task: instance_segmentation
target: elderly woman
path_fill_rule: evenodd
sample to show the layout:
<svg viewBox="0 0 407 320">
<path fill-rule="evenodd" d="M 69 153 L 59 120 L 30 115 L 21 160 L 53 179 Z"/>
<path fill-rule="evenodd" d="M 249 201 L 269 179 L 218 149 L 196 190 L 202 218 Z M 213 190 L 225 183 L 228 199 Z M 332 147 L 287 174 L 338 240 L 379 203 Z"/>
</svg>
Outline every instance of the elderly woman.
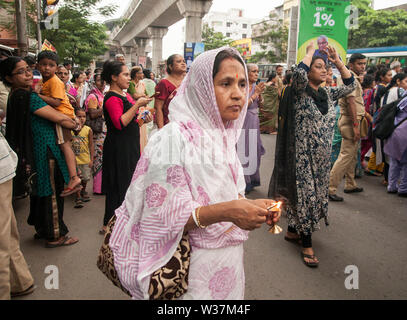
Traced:
<svg viewBox="0 0 407 320">
<path fill-rule="evenodd" d="M 70 93 L 72 87 L 69 83 L 69 72 L 63 65 L 59 65 L 57 69 L 56 75 L 57 75 L 59 79 L 63 82 L 65 86 L 65 90 L 69 100 L 69 102 L 74 108 L 74 109 L 78 108 L 78 102 L 75 96 Z"/>
<path fill-rule="evenodd" d="M 259 70 L 257 64 L 248 64 L 247 68 L 249 84 L 249 95 L 247 112 L 242 129 L 243 131 L 237 146 L 238 154 L 244 170 L 246 186 L 245 192 L 248 193 L 252 191 L 255 187 L 260 186 L 260 176 L 259 172 L 261 156 L 265 154 L 265 150 L 262 144 L 260 137 L 259 107 L 262 102 L 261 94 L 265 88 L 265 83 L 256 84 L 258 78 Z"/>
<path fill-rule="evenodd" d="M 339 87 L 321 87 L 322 83 L 326 81 L 327 75 L 325 60 L 319 56 L 314 56 L 314 45 L 312 41 L 307 47 L 306 55 L 294 72 L 288 100 L 281 108 L 278 138 L 276 148 L 275 167 L 270 184 L 269 196 L 282 196 L 288 199 L 287 214 L 289 227 L 285 239 L 297 243 L 301 241 L 303 248 L 301 252 L 303 262 L 310 267 L 317 267 L 319 262 L 314 253 L 312 246 L 312 233 L 319 228 L 319 220 L 324 218 L 327 224 L 328 210 L 328 198 L 330 159 L 335 120 L 335 114 L 334 101 L 345 96 L 354 90 L 355 85 L 353 76 L 341 61 L 335 50 L 329 45 L 326 54 L 329 61 L 334 64 L 341 74 L 344 85 Z"/>
<path fill-rule="evenodd" d="M 246 114 L 248 96 L 248 83 L 243 60 L 235 49 L 222 48 L 205 52 L 197 57 L 171 104 L 169 124 L 152 136 L 138 165 L 122 206 L 116 212 L 116 221 L 109 244 L 114 254 L 115 268 L 122 283 L 135 299 L 149 299 L 149 287 L 152 274 L 167 263 L 173 255 L 184 232 L 188 232 L 191 249 L 188 290 L 180 299 L 244 299 L 243 243 L 248 237 L 248 231 L 260 227 L 267 219 L 267 207 L 274 201 L 268 200 L 248 200 L 243 198 L 245 186 L 242 168 L 235 148 Z M 279 214 L 273 221 L 278 222 Z"/>
<path fill-rule="evenodd" d="M 78 238 L 67 237 L 68 229 L 63 220 L 64 198 L 60 196 L 64 186 L 64 182 L 69 183 L 69 175 L 64 157 L 56 143 L 55 122 L 68 129 L 76 129 L 75 121 L 49 106 L 40 98 L 36 92 L 31 92 L 33 77 L 32 71 L 24 60 L 18 57 L 11 57 L 3 61 L 1 67 L 1 78 L 11 89 L 8 105 L 8 123 L 6 135 L 11 147 L 16 151 L 19 159 L 19 165 L 32 174 L 30 180 L 32 184 L 32 192 L 30 196 L 30 213 L 28 219 L 28 223 L 35 226 L 36 233 L 35 239 L 46 239 L 46 247 L 50 248 L 78 243 Z"/>
<path fill-rule="evenodd" d="M 169 57 L 166 62 L 166 68 L 167 76 L 158 83 L 156 87 L 155 105 L 156 115 L 156 120 L 158 129 L 160 129 L 164 126 L 169 122 L 168 113 L 169 115 L 169 104 L 176 94 L 179 87 L 185 76 L 186 72 L 186 64 L 182 55 L 174 54 Z"/>
</svg>

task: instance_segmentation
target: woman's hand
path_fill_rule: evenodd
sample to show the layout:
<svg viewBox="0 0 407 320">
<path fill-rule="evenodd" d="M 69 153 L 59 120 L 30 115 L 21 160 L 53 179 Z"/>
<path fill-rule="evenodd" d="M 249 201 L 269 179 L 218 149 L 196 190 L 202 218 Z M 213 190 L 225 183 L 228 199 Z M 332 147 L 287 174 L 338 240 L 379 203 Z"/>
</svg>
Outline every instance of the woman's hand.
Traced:
<svg viewBox="0 0 407 320">
<path fill-rule="evenodd" d="M 144 123 L 148 123 L 152 121 L 153 121 L 153 116 L 151 112 L 148 112 L 150 113 L 146 115 L 144 121 Z"/>
<path fill-rule="evenodd" d="M 42 81 L 40 81 L 36 83 L 33 89 L 34 92 L 38 94 L 40 94 L 42 89 Z"/>
<path fill-rule="evenodd" d="M 313 41 L 310 41 L 306 48 L 306 55 L 312 57 L 314 55 L 315 51 L 315 46 Z"/>
<path fill-rule="evenodd" d="M 343 64 L 339 57 L 338 53 L 337 52 L 333 46 L 328 45 L 326 50 L 324 51 L 327 55 L 329 61 L 337 66 Z"/>
<path fill-rule="evenodd" d="M 281 210 L 277 211 L 269 211 L 266 219 L 266 223 L 269 225 L 272 225 L 278 222 L 281 216 Z M 256 205 L 265 209 L 266 209 L 276 203 L 276 201 L 271 199 L 257 199 L 255 200 L 248 200 L 250 201 Z"/>
<path fill-rule="evenodd" d="M 62 127 L 76 131 L 80 131 L 80 124 L 78 123 L 74 120 L 68 117 L 67 117 L 63 119 L 62 119 L 60 123 L 60 124 Z"/>
<path fill-rule="evenodd" d="M 302 61 L 303 63 L 309 67 L 310 67 L 312 60 L 312 58 L 315 52 L 315 46 L 313 41 L 310 41 L 307 46 L 306 49 L 306 54 Z"/>
<path fill-rule="evenodd" d="M 146 105 L 153 100 L 152 98 L 142 97 L 138 99 L 136 103 L 136 106 L 139 108 Z"/>
<path fill-rule="evenodd" d="M 256 202 L 252 200 L 243 199 L 241 200 L 234 200 L 232 204 L 233 208 L 230 215 L 230 221 L 240 228 L 246 230 L 253 230 L 257 228 L 260 228 L 262 224 L 266 222 L 266 218 L 268 211 L 264 207 L 264 203 L 259 202 L 261 201 Z M 260 206 L 256 204 L 262 205 Z"/>
<path fill-rule="evenodd" d="M 259 96 L 262 92 L 263 94 L 263 92 L 265 88 L 265 84 L 264 82 L 260 82 L 257 86 L 256 84 L 255 93 L 256 94 Z"/>
</svg>

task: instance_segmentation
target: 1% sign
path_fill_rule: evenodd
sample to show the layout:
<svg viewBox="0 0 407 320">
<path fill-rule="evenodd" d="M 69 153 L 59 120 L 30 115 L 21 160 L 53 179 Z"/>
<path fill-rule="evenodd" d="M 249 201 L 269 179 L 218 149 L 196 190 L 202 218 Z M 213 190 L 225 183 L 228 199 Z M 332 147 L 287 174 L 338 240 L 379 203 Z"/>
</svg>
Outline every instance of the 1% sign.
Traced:
<svg viewBox="0 0 407 320">
<path fill-rule="evenodd" d="M 324 13 L 320 13 L 322 12 L 317 9 L 318 11 L 314 14 L 315 22 L 313 25 L 315 27 L 329 26 L 333 27 L 335 25 L 335 21 L 332 16 L 332 14 Z"/>
</svg>

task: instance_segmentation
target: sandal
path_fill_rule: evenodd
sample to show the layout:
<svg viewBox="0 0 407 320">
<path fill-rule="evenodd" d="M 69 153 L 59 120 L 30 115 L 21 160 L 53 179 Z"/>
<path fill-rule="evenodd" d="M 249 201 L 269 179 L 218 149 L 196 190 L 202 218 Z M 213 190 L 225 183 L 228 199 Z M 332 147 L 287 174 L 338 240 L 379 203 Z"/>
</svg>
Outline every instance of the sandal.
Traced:
<svg viewBox="0 0 407 320">
<path fill-rule="evenodd" d="M 87 192 L 82 190 L 81 195 L 81 200 L 84 202 L 89 202 L 91 199 L 89 196 Z"/>
<path fill-rule="evenodd" d="M 83 208 L 83 203 L 81 199 L 79 198 L 75 200 L 75 203 L 74 208 Z"/>
<path fill-rule="evenodd" d="M 301 251 L 301 256 L 303 261 L 305 265 L 309 267 L 314 268 L 318 267 L 319 263 L 320 262 L 308 262 L 304 259 L 306 258 L 314 260 L 315 259 L 315 255 L 309 255 L 302 252 Z"/>
<path fill-rule="evenodd" d="M 48 248 L 53 248 L 63 246 L 67 246 L 75 244 L 79 241 L 79 239 L 66 236 L 62 237 L 56 243 L 46 242 L 45 247 Z"/>
<path fill-rule="evenodd" d="M 74 193 L 78 192 L 82 190 L 82 186 L 80 184 L 78 185 L 77 186 L 73 188 L 68 188 L 70 187 L 65 188 L 61 194 L 60 195 L 61 197 L 65 197 Z"/>
</svg>

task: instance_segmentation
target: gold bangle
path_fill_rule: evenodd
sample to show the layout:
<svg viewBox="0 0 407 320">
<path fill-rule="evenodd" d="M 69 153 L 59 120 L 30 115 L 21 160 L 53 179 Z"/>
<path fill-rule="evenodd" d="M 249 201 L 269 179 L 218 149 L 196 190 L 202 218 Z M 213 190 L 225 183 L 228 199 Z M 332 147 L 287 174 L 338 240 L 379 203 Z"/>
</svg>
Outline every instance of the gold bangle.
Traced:
<svg viewBox="0 0 407 320">
<path fill-rule="evenodd" d="M 198 207 L 196 210 L 196 215 L 198 227 L 202 229 L 206 228 L 208 226 L 205 226 L 200 223 L 199 212 L 202 207 Z"/>
</svg>

